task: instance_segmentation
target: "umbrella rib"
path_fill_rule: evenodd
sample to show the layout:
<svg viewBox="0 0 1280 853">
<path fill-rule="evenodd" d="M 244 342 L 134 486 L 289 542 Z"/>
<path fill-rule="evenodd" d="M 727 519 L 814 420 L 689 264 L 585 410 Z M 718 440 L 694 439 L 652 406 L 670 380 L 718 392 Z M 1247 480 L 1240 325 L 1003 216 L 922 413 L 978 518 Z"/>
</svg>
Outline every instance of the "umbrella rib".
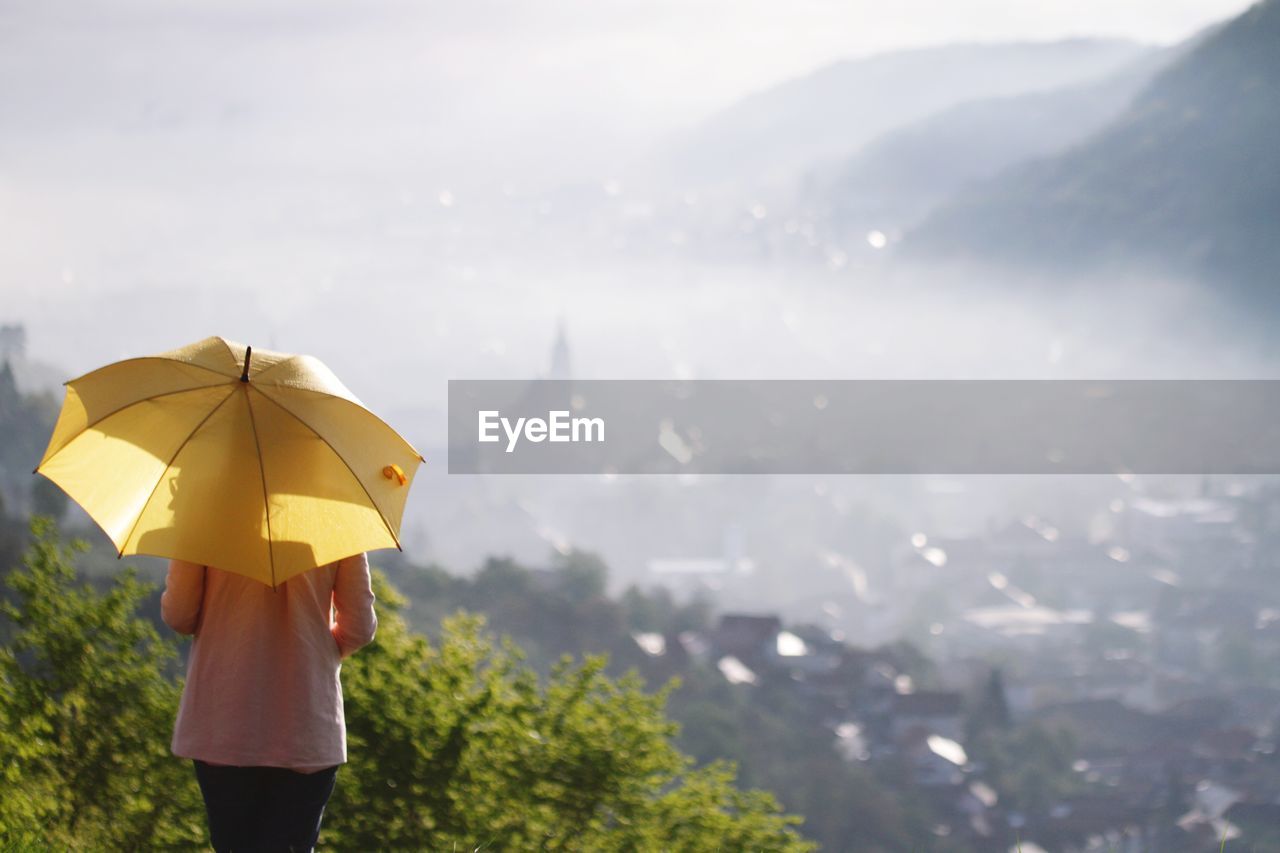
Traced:
<svg viewBox="0 0 1280 853">
<path fill-rule="evenodd" d="M 272 364 L 258 372 L 254 379 L 261 382 L 264 375 L 277 368 L 295 361 L 301 358 L 303 354 L 294 354 Z"/>
<path fill-rule="evenodd" d="M 231 347 L 230 342 L 220 336 L 217 336 L 217 340 L 221 342 L 228 352 L 231 357 L 233 364 L 238 364 L 243 356 L 237 356 L 235 352 Z"/>
<path fill-rule="evenodd" d="M 388 423 L 357 400 L 354 396 L 350 398 L 311 388 L 277 383 L 269 383 L 257 382 L 256 389 L 278 405 L 285 408 L 275 397 L 263 390 L 263 388 L 279 388 L 294 392 L 322 397 L 329 400 L 341 402 L 359 409 L 368 416 L 380 423 L 408 448 L 410 452 L 424 462 L 425 458 L 402 436 Z M 284 409 L 292 416 L 297 417 L 292 410 Z"/>
<path fill-rule="evenodd" d="M 141 403 L 185 393 L 219 387 L 219 382 L 207 385 L 197 386 L 159 393 L 130 402 L 115 409 L 88 423 L 53 453 L 41 462 L 41 466 L 50 461 L 65 449 L 77 437 L 100 424 L 109 418 L 131 407 Z"/>
<path fill-rule="evenodd" d="M 378 513 L 384 525 L 395 543 L 397 549 L 403 551 L 398 536 L 391 526 L 386 516 L 361 479 L 351 467 L 347 461 L 320 432 L 313 427 L 304 419 L 282 403 L 250 384 L 248 387 L 259 394 L 295 419 L 327 446 L 344 465 L 369 499 L 370 503 Z"/>
<path fill-rule="evenodd" d="M 147 506 L 154 497 L 159 485 L 177 457 L 187 445 L 191 439 L 232 395 L 234 387 L 232 393 L 228 393 L 224 399 L 214 406 L 188 434 L 170 458 L 150 492 L 122 545 L 119 551 L 118 558 L 123 556 L 124 550 L 135 533 Z"/>
<path fill-rule="evenodd" d="M 276 588 L 274 560 L 274 545 L 271 532 L 270 515 L 270 507 L 262 451 L 258 435 L 252 404 L 247 394 L 245 399 L 249 414 L 259 465 L 263 496 L 264 515 L 267 531 L 267 540 L 273 592 Z M 247 388 L 252 387 L 246 383 L 243 387 Z"/>
</svg>

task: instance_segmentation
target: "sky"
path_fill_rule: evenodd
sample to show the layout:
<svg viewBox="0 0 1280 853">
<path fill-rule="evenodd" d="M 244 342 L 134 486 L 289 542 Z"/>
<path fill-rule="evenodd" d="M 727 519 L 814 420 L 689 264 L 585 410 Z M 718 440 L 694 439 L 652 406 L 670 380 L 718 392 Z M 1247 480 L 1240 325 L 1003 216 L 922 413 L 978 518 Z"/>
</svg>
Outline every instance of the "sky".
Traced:
<svg viewBox="0 0 1280 853">
<path fill-rule="evenodd" d="M 616 164 L 749 94 L 839 61 L 900 49 L 944 44 L 1105 36 L 1169 44 L 1245 9 L 1244 0 L 438 0 L 0 0 L 0 294 L 0 322 L 27 322 L 34 356 L 77 373 L 109 360 L 162 350 L 210 333 L 324 357 L 360 395 L 415 437 L 428 421 L 415 407 L 449 377 L 537 375 L 567 304 L 576 364 L 600 364 L 595 375 L 846 375 L 854 354 L 872 372 L 900 362 L 906 374 L 933 375 L 990 357 L 992 342 L 979 318 L 1011 332 L 1010 364 L 1044 365 L 1046 350 L 1094 353 L 1097 340 L 1064 338 L 1057 315 L 1038 326 L 1010 304 L 942 303 L 935 316 L 922 318 L 913 304 L 889 305 L 876 289 L 794 288 L 791 278 L 691 269 L 529 270 L 486 242 L 434 240 L 471 202 L 463 175 L 590 176 L 598 192 Z M 866 342 L 850 335 L 844 317 L 866 318 Z M 733 327 L 720 322 L 731 299 L 745 306 Z M 1106 351 L 1097 363 L 1124 364 L 1126 355 Z"/>
<path fill-rule="evenodd" d="M 380 162 L 401 162 L 448 185 L 451 173 L 607 173 L 647 157 L 665 141 L 744 96 L 837 61 L 899 49 L 966 41 L 1051 40 L 1080 36 L 1109 36 L 1168 44 L 1244 9 L 1245 0 L 892 0 L 225 0 L 94 0 L 76 5 L 35 0 L 0 0 L 0 131 L 11 143 L 0 148 L 0 191 L 7 178 L 48 170 L 73 179 L 79 163 L 96 163 L 149 134 L 137 154 L 139 161 L 193 167 L 152 145 L 170 143 L 274 170 L 357 163 L 375 139 Z"/>
<path fill-rule="evenodd" d="M 284 98 L 309 102 L 296 84 L 300 75 L 324 87 L 331 97 L 374 89 L 412 109 L 439 109 L 460 120 L 474 120 L 490 109 L 521 112 L 530 125 L 557 116 L 571 129 L 578 123 L 628 136 L 688 121 L 751 92 L 837 60 L 903 48 L 959 41 L 1045 40 L 1088 35 L 1171 43 L 1249 6 L 1241 0 L 893 0 L 415 0 L 102 0 L 81 4 L 58 4 L 40 0 L 4 0 L 0 5 L 0 74 L 7 98 L 50 100 L 63 84 L 152 86 L 186 81 L 195 95 L 221 93 L 226 110 Z"/>
<path fill-rule="evenodd" d="M 92 286 L 94 267 L 145 281 L 170 276 L 157 259 L 167 245 L 211 268 L 262 269 L 263 258 L 236 255 L 249 234 L 288 250 L 290 221 L 318 216 L 339 231 L 348 221 L 375 222 L 387 199 L 406 204 L 447 189 L 466 200 L 468 178 L 488 191 L 504 181 L 606 180 L 697 121 L 749 94 L 840 60 L 904 48 L 968 41 L 1048 40 L 1089 35 L 1170 43 L 1244 9 L 1244 0 L 892 0 L 292 0 L 89 0 L 75 4 L 33 0 L 0 0 L 0 224 L 10 239 L 0 249 L 0 291 L 26 281 L 56 290 Z M 175 235 L 197 233 L 202 243 L 187 246 Z"/>
</svg>

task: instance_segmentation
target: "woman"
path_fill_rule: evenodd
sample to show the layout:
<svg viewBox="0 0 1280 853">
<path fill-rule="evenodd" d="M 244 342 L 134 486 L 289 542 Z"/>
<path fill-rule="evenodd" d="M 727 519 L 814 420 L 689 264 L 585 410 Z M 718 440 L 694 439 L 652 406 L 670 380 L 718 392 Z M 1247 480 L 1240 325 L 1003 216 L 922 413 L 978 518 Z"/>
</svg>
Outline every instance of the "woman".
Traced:
<svg viewBox="0 0 1280 853">
<path fill-rule="evenodd" d="M 172 559 L 161 603 L 163 620 L 178 633 L 195 635 L 172 741 L 173 754 L 192 759 L 207 810 L 213 847 L 220 853 L 230 850 L 312 850 L 317 840 L 324 808 L 334 788 L 337 766 L 346 761 L 345 723 L 339 673 L 341 660 L 373 640 L 376 624 L 367 555 L 360 554 L 299 574 L 274 590 L 259 582 L 215 568 Z"/>
</svg>

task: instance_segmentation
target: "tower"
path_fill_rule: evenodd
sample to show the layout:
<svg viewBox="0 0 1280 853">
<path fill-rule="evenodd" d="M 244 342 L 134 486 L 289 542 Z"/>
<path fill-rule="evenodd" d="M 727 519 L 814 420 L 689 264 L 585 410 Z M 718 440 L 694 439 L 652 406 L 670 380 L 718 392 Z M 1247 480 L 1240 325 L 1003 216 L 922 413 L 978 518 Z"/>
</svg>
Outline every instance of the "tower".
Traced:
<svg viewBox="0 0 1280 853">
<path fill-rule="evenodd" d="M 564 318 L 561 316 L 557 323 L 556 337 L 552 348 L 550 368 L 548 378 L 555 380 L 566 380 L 571 378 L 570 357 Z"/>
</svg>

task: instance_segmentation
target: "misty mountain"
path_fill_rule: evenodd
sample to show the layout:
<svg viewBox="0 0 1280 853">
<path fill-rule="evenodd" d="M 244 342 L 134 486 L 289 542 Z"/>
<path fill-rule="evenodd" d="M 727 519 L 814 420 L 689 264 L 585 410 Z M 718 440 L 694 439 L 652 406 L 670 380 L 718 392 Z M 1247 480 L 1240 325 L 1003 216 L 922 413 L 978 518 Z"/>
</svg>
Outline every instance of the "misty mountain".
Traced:
<svg viewBox="0 0 1280 853">
<path fill-rule="evenodd" d="M 1267 0 L 1216 30 L 1159 75 L 1115 122 L 1086 142 L 1057 157 L 1024 165 L 959 195 L 907 236 L 903 251 L 916 258 L 977 258 L 1033 268 L 1093 272 L 1102 269 L 1134 269 L 1191 275 L 1220 283 L 1252 287 L 1256 299 L 1280 262 L 1280 0 Z"/>
<path fill-rule="evenodd" d="M 1056 42 L 982 45 L 967 44 L 903 51 L 834 64 L 742 100 L 685 133 L 660 154 L 659 168 L 678 180 L 704 185 L 732 181 L 755 182 L 806 170 L 822 160 L 846 157 L 869 141 L 894 127 L 921 119 L 964 101 L 1059 88 L 1108 74 L 1139 58 L 1148 48 L 1126 40 L 1074 39 Z"/>
<path fill-rule="evenodd" d="M 1054 90 L 969 101 L 883 134 L 841 165 L 816 170 L 804 179 L 801 195 L 822 220 L 837 228 L 890 230 L 910 226 L 937 205 L 967 185 L 991 177 L 1012 165 L 1066 151 L 1117 118 L 1157 73 L 1175 59 L 1178 48 L 1147 52 L 1099 80 Z"/>
</svg>

